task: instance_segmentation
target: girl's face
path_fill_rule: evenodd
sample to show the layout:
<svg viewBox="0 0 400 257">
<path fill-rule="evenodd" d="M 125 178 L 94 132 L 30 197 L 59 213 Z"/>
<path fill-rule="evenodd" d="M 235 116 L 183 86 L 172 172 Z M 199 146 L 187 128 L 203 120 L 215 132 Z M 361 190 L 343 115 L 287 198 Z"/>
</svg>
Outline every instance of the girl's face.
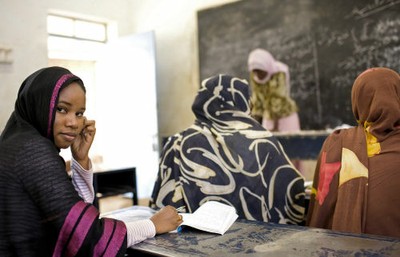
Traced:
<svg viewBox="0 0 400 257">
<path fill-rule="evenodd" d="M 262 70 L 256 69 L 254 70 L 253 71 L 259 80 L 262 81 L 268 74 L 268 72 Z"/>
<path fill-rule="evenodd" d="M 68 148 L 74 141 L 84 128 L 84 122 L 85 118 L 84 115 L 86 102 L 85 93 L 79 84 L 74 82 L 64 88 L 60 93 L 58 102 L 56 107 L 56 111 L 53 129 L 53 133 L 55 145 L 59 148 Z"/>
</svg>

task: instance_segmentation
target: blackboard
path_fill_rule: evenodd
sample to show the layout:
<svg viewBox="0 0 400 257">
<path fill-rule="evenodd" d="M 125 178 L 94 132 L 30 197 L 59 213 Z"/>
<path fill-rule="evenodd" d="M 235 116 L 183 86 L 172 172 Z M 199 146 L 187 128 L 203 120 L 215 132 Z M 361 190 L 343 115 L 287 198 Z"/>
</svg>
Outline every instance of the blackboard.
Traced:
<svg viewBox="0 0 400 257">
<path fill-rule="evenodd" d="M 342 124 L 354 125 L 355 121 L 351 110 L 351 87 L 358 74 L 369 67 L 378 66 L 388 67 L 399 72 L 400 68 L 400 0 L 246 0 L 198 11 L 197 15 L 198 21 L 198 31 L 200 74 L 201 79 L 221 73 L 229 74 L 248 79 L 247 58 L 250 51 L 259 47 L 270 51 L 276 59 L 289 65 L 291 80 L 291 96 L 298 103 L 302 130 L 307 130 L 332 128 Z"/>
</svg>

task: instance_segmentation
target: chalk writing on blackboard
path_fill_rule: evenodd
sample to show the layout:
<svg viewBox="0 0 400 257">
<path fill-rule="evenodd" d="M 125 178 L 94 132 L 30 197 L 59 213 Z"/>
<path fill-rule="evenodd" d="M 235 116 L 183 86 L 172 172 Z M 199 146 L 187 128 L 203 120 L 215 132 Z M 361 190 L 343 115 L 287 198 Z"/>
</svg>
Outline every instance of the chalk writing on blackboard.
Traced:
<svg viewBox="0 0 400 257">
<path fill-rule="evenodd" d="M 291 84 L 290 92 L 293 99 L 297 102 L 302 129 L 318 129 L 331 128 L 345 123 L 351 125 L 355 123 L 351 108 L 351 87 L 356 76 L 368 67 L 383 66 L 400 71 L 400 0 L 304 0 L 300 1 L 282 0 L 250 0 L 237 2 L 198 12 L 200 77 L 204 78 L 219 73 L 226 73 L 247 78 L 247 58 L 250 50 L 259 47 L 269 50 L 277 59 L 289 65 Z"/>
<path fill-rule="evenodd" d="M 372 3 L 369 3 L 364 6 L 358 7 L 354 7 L 349 15 L 345 16 L 345 18 L 355 17 L 356 19 L 360 19 L 376 13 L 381 12 L 389 8 L 391 8 L 395 5 L 400 4 L 399 0 L 395 1 L 387 0 L 377 0 Z"/>
</svg>

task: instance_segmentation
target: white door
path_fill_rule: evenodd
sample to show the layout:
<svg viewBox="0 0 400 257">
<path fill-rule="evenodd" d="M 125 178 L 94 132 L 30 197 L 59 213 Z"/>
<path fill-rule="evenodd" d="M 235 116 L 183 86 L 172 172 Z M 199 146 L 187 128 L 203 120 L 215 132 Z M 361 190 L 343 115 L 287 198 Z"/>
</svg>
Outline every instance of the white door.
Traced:
<svg viewBox="0 0 400 257">
<path fill-rule="evenodd" d="M 138 198 L 145 198 L 150 197 L 158 169 L 158 135 L 157 118 L 155 44 L 153 31 L 136 35 L 124 37 L 109 43 L 96 66 L 95 82 L 96 86 L 96 122 L 97 126 L 96 143 L 96 149 L 103 157 L 102 169 L 109 169 L 131 167 L 136 167 L 137 175 Z"/>
</svg>

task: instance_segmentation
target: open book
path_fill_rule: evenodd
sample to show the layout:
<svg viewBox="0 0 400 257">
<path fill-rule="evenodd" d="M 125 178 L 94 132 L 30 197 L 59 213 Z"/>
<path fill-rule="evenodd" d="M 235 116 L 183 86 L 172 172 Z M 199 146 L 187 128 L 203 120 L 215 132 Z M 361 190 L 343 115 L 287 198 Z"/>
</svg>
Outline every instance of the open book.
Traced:
<svg viewBox="0 0 400 257">
<path fill-rule="evenodd" d="M 153 215 L 154 215 L 156 211 L 155 210 L 145 206 L 132 206 L 130 207 L 129 207 L 104 213 L 103 213 L 99 216 L 102 218 L 104 217 L 116 219 L 126 222 L 131 222 L 139 220 L 148 219 Z"/>
<path fill-rule="evenodd" d="M 238 216 L 234 207 L 219 202 L 213 201 L 208 201 L 200 206 L 195 212 L 191 213 L 180 213 L 183 218 L 183 222 L 180 226 L 188 226 L 204 231 L 223 235 L 231 226 L 235 221 L 238 217 Z"/>
</svg>

